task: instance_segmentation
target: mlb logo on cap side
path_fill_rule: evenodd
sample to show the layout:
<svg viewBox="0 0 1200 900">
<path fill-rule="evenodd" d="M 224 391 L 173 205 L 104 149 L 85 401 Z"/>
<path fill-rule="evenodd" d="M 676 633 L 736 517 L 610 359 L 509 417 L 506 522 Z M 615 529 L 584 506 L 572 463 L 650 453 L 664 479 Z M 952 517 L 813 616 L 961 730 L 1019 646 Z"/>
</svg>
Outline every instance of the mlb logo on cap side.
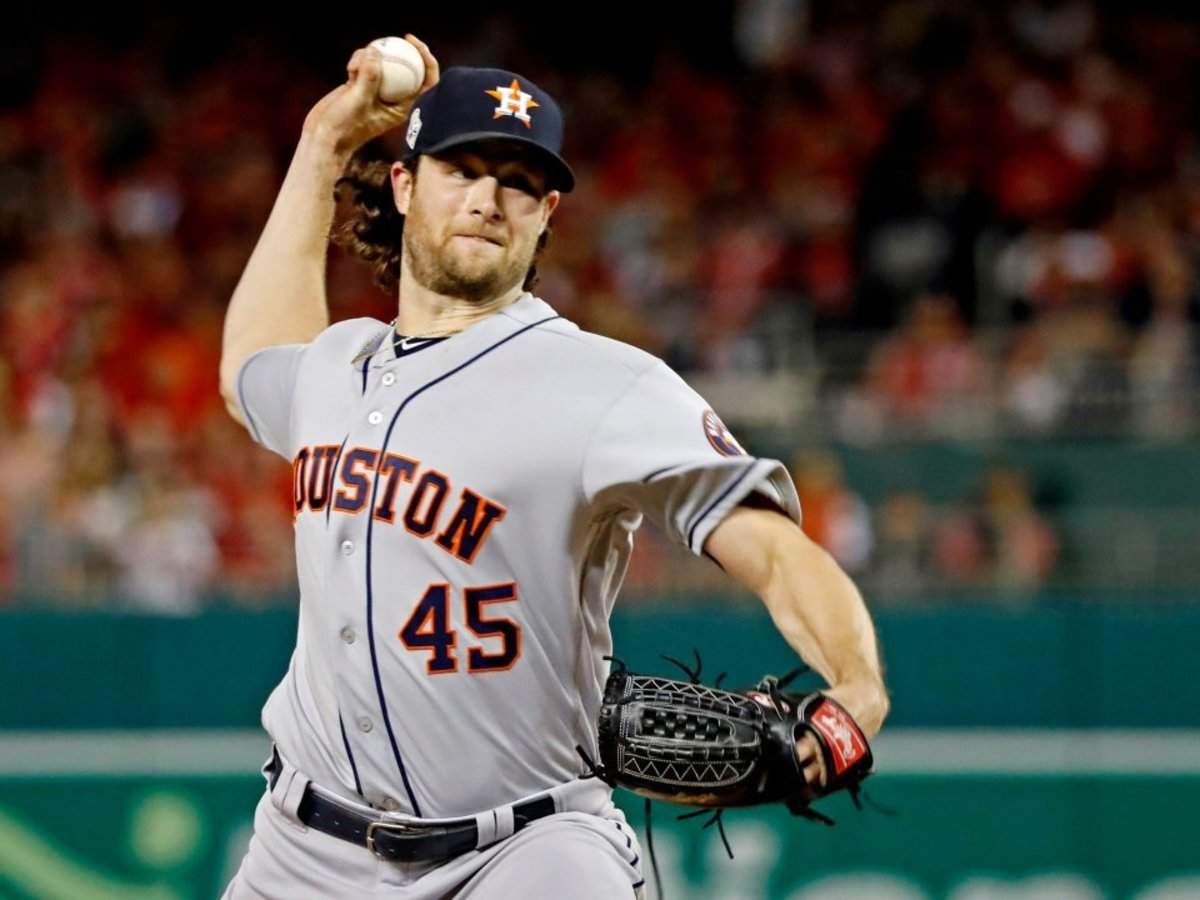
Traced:
<svg viewBox="0 0 1200 900">
<path fill-rule="evenodd" d="M 406 142 L 409 148 L 411 149 L 416 147 L 416 142 L 422 127 L 421 110 L 418 108 L 413 111 L 410 120 L 406 135 Z"/>
</svg>

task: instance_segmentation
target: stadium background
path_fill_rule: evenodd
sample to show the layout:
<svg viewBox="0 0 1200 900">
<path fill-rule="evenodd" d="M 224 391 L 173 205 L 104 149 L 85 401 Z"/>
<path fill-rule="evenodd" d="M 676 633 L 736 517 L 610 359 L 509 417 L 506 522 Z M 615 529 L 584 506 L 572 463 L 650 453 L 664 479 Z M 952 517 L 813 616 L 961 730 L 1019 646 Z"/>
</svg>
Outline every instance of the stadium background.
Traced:
<svg viewBox="0 0 1200 900">
<path fill-rule="evenodd" d="M 828 804 L 839 825 L 829 831 L 771 811 L 727 817 L 736 860 L 726 860 L 717 835 L 659 809 L 654 833 L 670 898 L 1200 898 L 1200 696 L 1193 659 L 1200 632 L 1200 462 L 1196 397 L 1200 176 L 1197 18 L 1165 4 L 1135 3 L 743 0 L 697 4 L 471 5 L 422 10 L 298 8 L 224 2 L 172 12 L 144 5 L 13 7 L 0 61 L 0 897 L 215 897 L 245 847 L 265 745 L 257 710 L 286 665 L 295 630 L 287 467 L 252 445 L 223 414 L 215 384 L 222 311 L 272 202 L 307 107 L 340 80 L 350 51 L 375 36 L 410 30 L 427 39 L 442 62 L 514 67 L 562 98 L 579 189 L 561 208 L 538 292 L 571 319 L 664 356 L 710 400 L 750 451 L 789 461 L 801 492 L 807 529 L 856 576 L 879 623 L 894 704 L 869 792 L 896 816 Z M 642 670 L 698 648 L 708 670 L 742 682 L 792 664 L 756 600 L 645 532 L 614 624 L 618 654 Z M 334 253 L 328 280 L 334 317 L 393 314 L 361 269 Z"/>
</svg>

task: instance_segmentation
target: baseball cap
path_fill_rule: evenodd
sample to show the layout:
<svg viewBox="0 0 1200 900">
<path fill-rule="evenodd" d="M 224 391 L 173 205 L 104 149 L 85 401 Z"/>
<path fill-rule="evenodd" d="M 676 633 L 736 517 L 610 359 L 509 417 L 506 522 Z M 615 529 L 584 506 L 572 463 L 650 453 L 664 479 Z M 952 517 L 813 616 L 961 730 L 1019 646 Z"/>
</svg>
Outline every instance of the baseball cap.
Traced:
<svg viewBox="0 0 1200 900">
<path fill-rule="evenodd" d="M 418 98 L 410 114 L 405 135 L 403 158 L 408 161 L 422 154 L 436 154 L 458 145 L 489 139 L 504 139 L 518 142 L 536 149 L 546 167 L 548 188 L 568 192 L 574 188 L 574 174 L 561 155 L 563 136 L 563 121 L 560 109 L 552 97 L 530 80 L 510 71 L 493 68 L 451 67 L 443 72 L 438 83 Z"/>
</svg>

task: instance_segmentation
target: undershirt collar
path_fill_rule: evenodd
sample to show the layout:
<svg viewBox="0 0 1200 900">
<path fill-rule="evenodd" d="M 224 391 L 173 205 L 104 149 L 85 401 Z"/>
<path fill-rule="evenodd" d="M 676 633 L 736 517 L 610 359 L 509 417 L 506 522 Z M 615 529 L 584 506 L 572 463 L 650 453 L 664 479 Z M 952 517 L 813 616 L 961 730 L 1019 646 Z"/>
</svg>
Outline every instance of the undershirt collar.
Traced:
<svg viewBox="0 0 1200 900">
<path fill-rule="evenodd" d="M 417 352 L 447 339 L 449 335 L 430 337 L 406 336 L 393 332 L 393 343 L 394 353 L 397 358 Z"/>
</svg>

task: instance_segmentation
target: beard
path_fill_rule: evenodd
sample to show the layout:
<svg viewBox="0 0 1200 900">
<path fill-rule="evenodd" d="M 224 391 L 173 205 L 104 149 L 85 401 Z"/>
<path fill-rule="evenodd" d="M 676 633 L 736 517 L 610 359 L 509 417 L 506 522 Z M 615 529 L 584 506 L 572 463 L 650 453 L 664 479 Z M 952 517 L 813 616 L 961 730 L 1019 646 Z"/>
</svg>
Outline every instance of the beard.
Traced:
<svg viewBox="0 0 1200 900">
<path fill-rule="evenodd" d="M 436 228 L 415 202 L 410 207 L 403 230 L 403 244 L 409 270 L 418 283 L 435 293 L 477 304 L 481 304 L 505 293 L 523 280 L 533 261 L 536 243 L 525 246 L 511 244 L 491 250 L 484 246 L 478 250 L 470 249 L 468 243 L 456 239 L 448 229 Z"/>
</svg>

